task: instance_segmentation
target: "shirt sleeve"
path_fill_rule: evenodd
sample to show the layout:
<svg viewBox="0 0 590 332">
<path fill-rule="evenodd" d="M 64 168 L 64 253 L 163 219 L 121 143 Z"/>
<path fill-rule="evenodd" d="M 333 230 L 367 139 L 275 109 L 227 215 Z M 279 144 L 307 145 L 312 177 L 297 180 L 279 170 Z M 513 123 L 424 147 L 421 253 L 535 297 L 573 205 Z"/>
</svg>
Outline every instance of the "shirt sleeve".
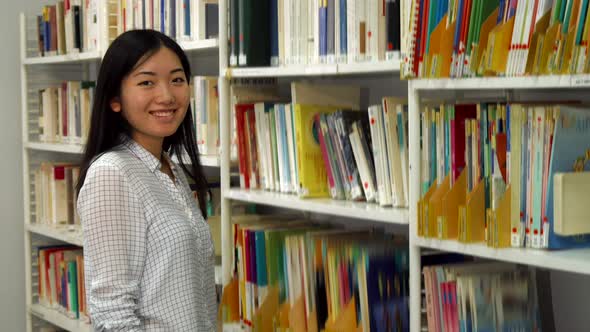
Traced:
<svg viewBox="0 0 590 332">
<path fill-rule="evenodd" d="M 137 300 L 139 296 L 139 283 L 146 254 L 146 245 L 145 241 L 146 225 L 144 214 L 141 204 L 121 170 L 111 165 L 94 165 L 89 170 L 78 200 L 78 209 L 83 229 L 85 261 L 90 268 L 89 285 L 87 285 L 89 314 L 96 331 L 114 331 L 129 332 L 142 331 L 141 322 L 137 314 Z"/>
</svg>

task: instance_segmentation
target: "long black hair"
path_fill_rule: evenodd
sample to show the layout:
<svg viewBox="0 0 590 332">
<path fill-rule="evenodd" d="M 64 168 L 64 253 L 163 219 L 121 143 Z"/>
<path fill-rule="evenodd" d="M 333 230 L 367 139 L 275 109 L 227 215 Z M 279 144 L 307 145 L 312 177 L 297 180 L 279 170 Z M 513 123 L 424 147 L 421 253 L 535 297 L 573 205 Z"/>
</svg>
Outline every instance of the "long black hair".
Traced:
<svg viewBox="0 0 590 332">
<path fill-rule="evenodd" d="M 100 67 L 92 109 L 90 128 L 83 158 L 80 169 L 80 174 L 76 189 L 78 194 L 84 183 L 87 172 L 95 157 L 109 150 L 122 143 L 121 134 L 131 137 L 131 127 L 127 121 L 120 112 L 114 112 L 109 104 L 114 97 L 120 97 L 122 80 L 137 66 L 139 61 L 144 61 L 163 47 L 167 48 L 174 52 L 179 58 L 189 85 L 191 74 L 190 65 L 185 53 L 176 42 L 167 36 L 154 30 L 133 30 L 124 33 L 115 39 L 109 47 L 104 56 Z M 177 156 L 181 167 L 195 183 L 198 196 L 198 201 L 203 217 L 206 218 L 206 201 L 208 186 L 199 159 L 190 104 L 186 115 L 178 129 L 173 135 L 164 138 L 163 149 L 171 155 Z M 187 153 L 190 160 L 190 166 L 186 165 L 183 160 L 183 150 Z"/>
</svg>

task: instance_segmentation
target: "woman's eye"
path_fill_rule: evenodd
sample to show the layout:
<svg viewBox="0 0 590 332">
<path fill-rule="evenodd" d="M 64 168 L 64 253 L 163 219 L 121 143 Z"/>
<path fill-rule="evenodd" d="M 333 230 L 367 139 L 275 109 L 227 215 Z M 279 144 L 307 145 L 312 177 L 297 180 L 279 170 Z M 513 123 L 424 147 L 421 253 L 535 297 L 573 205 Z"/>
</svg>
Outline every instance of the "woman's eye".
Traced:
<svg viewBox="0 0 590 332">
<path fill-rule="evenodd" d="M 184 83 L 185 81 L 185 79 L 181 77 L 176 77 L 178 78 L 174 78 L 173 81 L 172 79 L 173 83 Z"/>
<path fill-rule="evenodd" d="M 149 81 L 143 81 L 138 84 L 140 86 L 149 86 L 153 85 L 153 82 Z"/>
</svg>

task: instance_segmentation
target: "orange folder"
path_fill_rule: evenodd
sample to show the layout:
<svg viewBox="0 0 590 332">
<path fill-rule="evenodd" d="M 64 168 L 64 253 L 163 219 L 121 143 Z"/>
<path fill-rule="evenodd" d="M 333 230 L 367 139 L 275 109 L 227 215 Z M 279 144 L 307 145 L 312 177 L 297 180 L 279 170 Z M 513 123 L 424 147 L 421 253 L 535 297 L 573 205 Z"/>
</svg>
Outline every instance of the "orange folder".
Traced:
<svg viewBox="0 0 590 332">
<path fill-rule="evenodd" d="M 275 330 L 275 323 L 278 316 L 279 300 L 279 292 L 277 286 L 269 286 L 267 295 L 257 311 L 254 315 L 253 322 L 253 331 L 257 332 L 258 331 L 264 332 L 265 331 L 271 331 Z"/>
<path fill-rule="evenodd" d="M 498 76 L 505 73 L 508 57 L 508 52 L 511 40 L 515 17 L 512 17 L 511 19 L 494 27 L 490 33 L 486 51 L 486 60 L 484 64 L 484 75 Z"/>
<path fill-rule="evenodd" d="M 454 40 L 454 36 L 456 21 L 453 21 L 447 28 L 444 32 L 440 41 L 440 68 L 439 77 L 443 78 L 450 77 L 450 72 L 452 63 L 453 43 L 450 41 Z"/>
<path fill-rule="evenodd" d="M 502 198 L 501 198 L 497 208 L 493 213 L 494 223 L 493 228 L 490 229 L 490 233 L 491 231 L 493 236 L 492 246 L 496 248 L 505 248 L 511 246 L 511 188 L 512 187 L 508 186 Z"/>
<path fill-rule="evenodd" d="M 445 15 L 438 24 L 432 32 L 430 36 L 430 47 L 429 52 L 426 57 L 426 66 L 425 77 L 429 77 L 436 78 L 440 77 L 441 53 L 440 55 L 441 44 L 441 40 L 442 36 L 446 30 L 446 25 L 447 15 Z"/>
<path fill-rule="evenodd" d="M 335 318 L 328 317 L 325 327 L 325 332 L 358 332 L 356 313 L 355 306 L 355 299 L 353 296 L 342 312 Z"/>
<path fill-rule="evenodd" d="M 441 184 L 437 188 L 430 198 L 428 205 L 428 212 L 427 227 L 425 227 L 426 237 L 430 237 L 434 238 L 439 237 L 441 227 L 444 222 L 443 209 L 443 198 L 448 192 L 450 188 L 450 174 L 445 177 L 445 178 Z"/>
<path fill-rule="evenodd" d="M 492 14 L 485 20 L 481 27 L 479 40 L 479 44 L 475 46 L 472 50 L 475 56 L 471 59 L 471 70 L 474 74 L 476 72 L 478 73 L 483 72 L 479 69 L 482 64 L 482 60 L 484 57 L 485 51 L 487 48 L 488 41 L 491 30 L 496 26 L 496 24 L 498 13 L 499 8 L 496 8 Z"/>
<path fill-rule="evenodd" d="M 418 236 L 422 237 L 426 236 L 426 232 L 428 216 L 428 203 L 432 195 L 436 190 L 437 187 L 436 182 L 436 178 L 430 188 L 423 197 L 418 203 Z"/>
<path fill-rule="evenodd" d="M 481 242 L 485 241 L 485 185 L 484 181 L 480 181 L 474 188 L 472 192 L 467 194 L 465 206 L 459 209 L 459 216 L 461 223 L 459 238 L 460 242 L 468 243 Z"/>
<path fill-rule="evenodd" d="M 442 201 L 442 208 L 443 220 L 441 230 L 437 236 L 441 239 L 457 239 L 459 231 L 459 206 L 465 205 L 466 193 L 466 172 L 464 169 L 453 185 L 444 197 Z"/>
<path fill-rule="evenodd" d="M 552 73 L 551 60 L 554 56 L 555 51 L 553 50 L 557 48 L 560 38 L 561 24 L 557 23 L 548 28 L 545 34 L 541 51 L 539 66 L 539 74 L 543 75 L 547 75 Z"/>
<path fill-rule="evenodd" d="M 529 48 L 529 51 L 527 59 L 527 63 L 525 69 L 526 74 L 538 75 L 538 66 L 540 58 L 542 47 L 542 42 L 548 27 L 550 18 L 551 11 L 549 11 L 543 15 L 543 16 L 537 23 L 535 27 Z"/>
<path fill-rule="evenodd" d="M 239 283 L 237 279 L 238 278 L 234 278 L 224 287 L 223 291 L 222 296 L 218 310 L 218 320 L 224 323 L 236 322 L 240 322 L 239 311 L 239 295 L 238 291 Z"/>
</svg>

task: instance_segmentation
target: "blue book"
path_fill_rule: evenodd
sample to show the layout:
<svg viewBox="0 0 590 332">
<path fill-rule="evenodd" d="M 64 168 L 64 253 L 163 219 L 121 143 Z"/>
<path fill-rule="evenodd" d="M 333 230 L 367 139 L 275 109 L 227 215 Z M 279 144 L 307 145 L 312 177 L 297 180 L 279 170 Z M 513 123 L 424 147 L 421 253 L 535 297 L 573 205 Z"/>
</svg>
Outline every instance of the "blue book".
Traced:
<svg viewBox="0 0 590 332">
<path fill-rule="evenodd" d="M 347 53 L 347 0 L 340 0 L 340 54 L 342 55 L 346 55 Z"/>
<path fill-rule="evenodd" d="M 321 6 L 319 9 L 319 35 L 320 33 L 319 39 L 320 43 L 319 44 L 320 49 L 319 50 L 319 55 L 322 56 L 326 56 L 327 54 L 327 7 Z"/>
<path fill-rule="evenodd" d="M 142 16 L 142 29 L 146 29 L 146 1 L 142 1 L 142 6 L 141 10 Z"/>
<path fill-rule="evenodd" d="M 166 9 L 165 11 L 166 6 L 166 2 L 165 0 L 161 0 L 160 5 L 160 31 L 161 33 L 165 33 L 166 32 L 165 25 L 166 21 L 165 19 Z"/>
<path fill-rule="evenodd" d="M 184 34 L 187 36 L 191 36 L 191 23 L 190 25 L 191 13 L 190 0 L 183 0 L 184 2 Z M 196 40 L 197 36 L 195 36 Z"/>
<path fill-rule="evenodd" d="M 278 116 L 280 133 L 278 133 L 280 136 L 280 143 L 282 147 L 282 155 L 278 157 L 283 159 L 283 167 L 282 171 L 283 177 L 280 182 L 287 184 L 287 188 L 291 191 L 291 183 L 290 162 L 289 155 L 288 142 L 287 131 L 285 104 L 280 104 L 278 110 L 279 111 Z"/>
<path fill-rule="evenodd" d="M 561 236 L 556 234 L 553 229 L 554 220 L 553 211 L 553 178 L 555 173 L 562 172 L 573 172 L 573 165 L 577 158 L 583 157 L 590 147 L 590 114 L 589 109 L 585 108 L 562 105 L 559 108 L 559 116 L 556 122 L 551 151 L 551 156 L 547 182 L 546 201 L 545 200 L 546 214 L 548 222 L 548 247 L 553 249 L 577 248 L 590 246 L 590 234 L 575 236 Z M 590 171 L 590 166 L 586 166 L 585 171 Z"/>
<path fill-rule="evenodd" d="M 176 39 L 176 4 L 176 0 L 170 0 L 170 8 L 169 6 L 170 14 L 170 26 L 169 33 L 170 31 L 169 37 Z M 178 1 L 182 1 L 180 0 L 178 0 Z"/>
<path fill-rule="evenodd" d="M 270 0 L 270 52 L 271 58 L 270 60 L 271 66 L 279 66 L 279 45 L 278 22 L 278 0 Z"/>
<path fill-rule="evenodd" d="M 268 285 L 267 276 L 266 247 L 265 238 L 265 231 L 259 230 L 254 232 L 255 236 L 256 267 L 257 285 L 259 287 L 265 287 Z"/>
</svg>

